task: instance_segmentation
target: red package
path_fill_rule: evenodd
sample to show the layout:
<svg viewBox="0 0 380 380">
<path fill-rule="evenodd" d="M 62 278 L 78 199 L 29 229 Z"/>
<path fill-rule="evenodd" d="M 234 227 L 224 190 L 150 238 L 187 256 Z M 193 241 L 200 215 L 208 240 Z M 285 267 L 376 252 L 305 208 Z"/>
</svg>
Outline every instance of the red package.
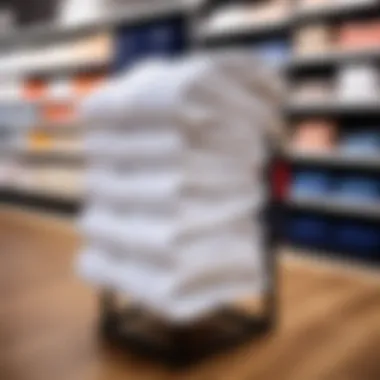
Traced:
<svg viewBox="0 0 380 380">
<path fill-rule="evenodd" d="M 31 79 L 27 80 L 24 86 L 24 90 L 23 92 L 26 99 L 31 100 L 37 100 L 42 98 L 46 95 L 47 91 L 47 84 L 44 80 L 36 79 Z"/>
<path fill-rule="evenodd" d="M 332 150 L 335 144 L 337 132 L 336 125 L 332 122 L 322 119 L 316 119 L 314 120 L 306 121 L 299 124 L 296 129 L 293 137 L 292 146 L 296 151 L 313 152 L 327 152 Z"/>
<path fill-rule="evenodd" d="M 338 37 L 338 43 L 339 47 L 343 50 L 358 50 L 376 47 L 380 47 L 380 19 L 375 21 L 367 22 L 363 22 L 347 23 L 342 25 L 339 32 Z"/>
</svg>

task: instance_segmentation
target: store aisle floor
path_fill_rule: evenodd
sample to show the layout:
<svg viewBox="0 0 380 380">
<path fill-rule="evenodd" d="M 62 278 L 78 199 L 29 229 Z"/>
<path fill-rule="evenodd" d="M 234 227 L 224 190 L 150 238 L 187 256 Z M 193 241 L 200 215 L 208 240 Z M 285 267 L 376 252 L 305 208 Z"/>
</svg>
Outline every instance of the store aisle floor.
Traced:
<svg viewBox="0 0 380 380">
<path fill-rule="evenodd" d="M 146 380 L 252 380 L 256 379 L 275 380 L 372 380 L 380 379 L 380 279 L 333 270 L 328 270 L 300 261 L 282 261 L 280 274 L 281 324 L 272 336 L 237 349 L 232 352 L 184 372 L 170 373 L 160 367 L 105 347 L 98 339 L 96 328 L 98 311 L 95 293 L 76 278 L 73 269 L 73 258 L 81 242 L 72 227 L 65 222 L 48 219 L 4 209 L 0 211 L 0 380 Z"/>
</svg>

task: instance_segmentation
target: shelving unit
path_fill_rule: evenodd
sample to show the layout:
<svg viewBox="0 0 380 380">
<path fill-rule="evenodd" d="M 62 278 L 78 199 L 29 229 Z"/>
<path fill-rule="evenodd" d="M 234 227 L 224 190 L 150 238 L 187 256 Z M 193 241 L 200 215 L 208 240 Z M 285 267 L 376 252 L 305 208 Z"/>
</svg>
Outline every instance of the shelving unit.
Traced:
<svg viewBox="0 0 380 380">
<path fill-rule="evenodd" d="M 342 3 L 334 6 L 332 1 L 330 6 L 312 8 L 295 11 L 292 23 L 294 31 L 301 27 L 307 25 L 321 22 L 333 25 L 342 21 L 371 18 L 380 16 L 380 3 L 376 0 L 364 1 Z M 313 55 L 295 56 L 288 63 L 287 68 L 292 74 L 297 73 L 321 71 L 325 71 L 338 68 L 346 64 L 369 62 L 380 63 L 380 47 L 374 48 L 353 49 L 352 51 L 344 51 L 334 50 Z"/>
<path fill-rule="evenodd" d="M 360 273 L 367 278 L 374 276 L 376 279 L 378 275 L 378 267 L 377 269 L 378 261 L 373 257 L 368 257 L 362 258 L 343 251 L 336 251 L 334 250 L 305 247 L 302 244 L 297 246 L 293 245 L 285 246 L 283 250 L 284 257 L 291 260 L 296 259 L 299 263 L 300 260 L 334 271 L 342 271 L 346 273 Z"/>
<path fill-rule="evenodd" d="M 327 181 L 329 189 L 317 196 L 297 195 L 290 195 L 286 202 L 289 220 L 288 226 L 295 220 L 299 223 L 305 221 L 305 229 L 302 233 L 288 232 L 293 236 L 298 236 L 295 240 L 289 239 L 290 244 L 299 245 L 299 241 L 310 239 L 302 247 L 318 252 L 327 251 L 317 246 L 324 240 L 332 244 L 337 235 L 344 236 L 351 231 L 353 237 L 357 232 L 358 240 L 363 242 L 366 232 L 371 240 L 375 230 L 380 234 L 379 224 L 380 214 L 380 193 L 378 202 L 370 199 L 361 201 L 361 196 L 347 198 L 343 195 L 339 196 L 339 181 L 359 181 L 358 190 L 363 186 L 367 186 L 370 178 L 376 181 L 380 179 L 380 149 L 377 155 L 373 148 L 367 152 L 348 154 L 338 147 L 316 153 L 315 150 L 301 151 L 288 150 L 285 154 L 290 166 L 292 174 L 303 176 L 298 178 L 297 187 L 311 175 L 315 180 L 321 176 L 321 181 Z M 356 127 L 358 131 L 370 128 L 374 135 L 380 126 L 380 101 L 371 101 L 361 98 L 350 102 L 339 100 L 339 94 L 333 93 L 330 98 L 322 101 L 289 102 L 285 107 L 292 130 L 297 123 L 312 120 L 330 121 L 339 128 L 339 135 L 352 132 Z M 286 68 L 292 81 L 300 81 L 320 77 L 334 77 L 343 68 L 358 64 L 371 64 L 380 67 L 380 46 L 358 49 L 341 49 L 338 45 L 325 51 L 295 56 L 290 60 Z M 354 2 L 316 9 L 295 11 L 293 30 L 311 25 L 321 25 L 338 26 L 342 23 L 369 20 L 380 19 L 380 4 L 378 1 Z M 374 257 L 375 246 L 359 248 L 356 252 L 344 252 L 350 250 L 347 245 L 342 249 L 334 248 L 329 254 L 340 257 L 349 256 L 356 260 L 372 261 Z M 376 262 L 380 262 L 380 255 L 377 257 Z M 294 229 L 300 226 L 294 223 Z M 306 186 L 313 186 L 311 182 Z M 325 231 L 325 238 L 321 231 Z M 376 251 L 380 252 L 380 245 Z M 314 233 L 318 235 L 316 240 Z"/>
<path fill-rule="evenodd" d="M 17 73 L 5 71 L 0 70 L 0 75 L 15 76 L 20 76 L 20 74 L 26 77 L 43 77 L 45 78 L 50 77 L 65 76 L 84 73 L 84 74 L 100 72 L 107 72 L 111 70 L 111 66 L 110 62 L 93 62 L 89 61 L 84 63 L 76 64 L 66 64 L 56 65 L 52 67 L 27 68 L 21 72 L 17 72 Z"/>
<path fill-rule="evenodd" d="M 310 165 L 324 167 L 333 167 L 348 170 L 380 170 L 380 154 L 377 156 L 370 154 L 350 154 L 352 155 L 341 153 L 301 153 L 287 152 L 286 155 L 287 159 L 293 164 L 300 165 Z"/>
<path fill-rule="evenodd" d="M 370 0 L 364 1 L 358 0 L 360 1 L 354 1 L 338 2 L 330 1 L 325 4 L 315 5 L 315 6 L 295 8 L 293 19 L 294 23 L 301 24 L 317 21 L 328 21 L 333 22 L 339 20 L 350 18 L 363 17 L 374 14 L 374 12 L 378 11 L 378 0 Z"/>
<path fill-rule="evenodd" d="M 118 27 L 128 25 L 133 26 L 151 22 L 149 21 L 170 17 L 174 15 L 192 13 L 201 1 L 199 0 L 186 0 L 172 1 L 169 0 L 165 1 L 156 1 L 148 5 L 146 3 L 130 5 L 124 9 L 118 10 L 118 12 L 103 18 L 78 25 L 74 24 L 69 26 L 59 25 L 52 23 L 45 23 L 29 27 L 23 30 L 16 31 L 11 34 L 0 37 L 0 50 L 4 51 L 6 49 L 13 50 L 16 48 L 30 47 L 75 40 L 75 39 L 98 32 L 113 30 Z"/>
<path fill-rule="evenodd" d="M 63 163 L 67 165 L 75 165 L 84 164 L 85 160 L 84 154 L 80 152 L 67 152 L 56 150 L 57 151 L 51 150 L 21 150 L 17 153 L 21 158 L 26 160 L 31 163 L 43 162 L 56 163 Z"/>
<path fill-rule="evenodd" d="M 200 27 L 195 39 L 197 46 L 204 49 L 235 47 L 242 47 L 253 50 L 254 44 L 275 38 L 282 38 L 290 43 L 292 36 L 301 28 L 310 24 L 322 24 L 337 25 L 354 20 L 363 20 L 380 16 L 380 3 L 376 1 L 365 1 L 361 2 L 351 2 L 327 5 L 323 4 L 318 8 L 297 8 L 296 3 L 290 15 L 279 22 L 257 24 L 253 22 L 248 26 L 230 28 L 211 33 Z M 349 102 L 340 100 L 335 93 L 331 93 L 331 98 L 320 101 L 297 102 L 287 99 L 284 110 L 291 131 L 296 123 L 311 118 L 328 119 L 341 124 L 345 123 L 352 124 L 353 119 L 372 122 L 380 121 L 380 102 L 361 99 Z M 337 50 L 331 49 L 323 53 L 299 55 L 294 54 L 287 60 L 283 66 L 278 66 L 286 77 L 291 91 L 291 84 L 301 78 L 313 77 L 317 75 L 335 75 L 341 67 L 357 63 L 371 63 L 380 64 L 380 45 L 375 48 L 355 50 Z M 319 171 L 327 170 L 348 173 L 363 173 L 371 175 L 376 175 L 380 173 L 380 157 L 367 155 L 363 156 L 342 154 L 338 151 L 324 154 L 302 153 L 289 151 L 284 153 L 284 158 L 290 170 L 290 176 L 296 168 L 313 168 Z M 284 200 L 289 218 L 296 212 L 305 213 L 316 216 L 323 215 L 328 218 L 336 218 L 341 221 L 345 218 L 352 218 L 367 221 L 378 222 L 380 215 L 380 202 L 378 207 L 360 203 L 341 202 L 338 197 L 310 199 L 302 198 Z M 207 11 L 226 2 L 211 1 Z"/>
<path fill-rule="evenodd" d="M 83 201 L 80 197 L 73 197 L 63 196 L 30 190 L 23 190 L 13 187 L 6 187 L 1 189 L 0 190 L 0 202 L 20 207 L 20 206 L 37 210 L 68 215 L 77 215 L 81 209 Z"/>
<path fill-rule="evenodd" d="M 246 48 L 253 47 L 259 43 L 266 42 L 276 39 L 285 41 L 289 41 L 290 34 L 292 26 L 292 15 L 289 7 L 289 12 L 283 10 L 281 15 L 277 15 L 277 17 L 261 19 L 259 17 L 253 18 L 249 22 L 246 20 L 239 25 L 237 23 L 233 25 L 232 24 L 227 27 L 215 27 L 210 24 L 210 19 L 214 12 L 227 4 L 232 4 L 227 1 L 214 1 L 205 1 L 200 8 L 197 16 L 194 20 L 193 27 L 193 40 L 196 47 L 202 49 L 207 49 L 233 47 L 241 47 Z M 256 6 L 253 2 L 250 6 Z"/>
<path fill-rule="evenodd" d="M 232 45 L 237 44 L 241 44 L 243 45 L 259 38 L 264 39 L 272 36 L 285 35 L 289 33 L 291 26 L 291 20 L 289 16 L 283 19 L 278 21 L 257 23 L 237 28 L 232 28 L 225 31 L 209 32 L 206 30 L 202 30 L 194 37 L 197 44 L 208 47 Z"/>
<path fill-rule="evenodd" d="M 48 134 L 61 134 L 63 135 L 69 133 L 77 132 L 81 132 L 83 129 L 83 125 L 78 122 L 57 123 L 51 122 L 46 122 L 38 125 L 35 129 L 37 129 L 40 131 L 46 132 Z"/>
<path fill-rule="evenodd" d="M 324 102 L 305 102 L 304 104 L 298 103 L 288 104 L 285 109 L 289 116 L 296 117 L 321 116 L 325 116 L 329 117 L 362 115 L 367 116 L 380 116 L 380 102 L 341 102 L 334 100 L 328 100 Z"/>
<path fill-rule="evenodd" d="M 367 62 L 380 62 L 380 48 L 375 50 L 372 49 L 368 50 L 366 49 L 361 51 L 345 52 L 333 52 L 324 54 L 320 54 L 312 56 L 298 57 L 292 59 L 288 64 L 287 69 L 293 71 L 324 69 L 333 67 L 335 68 L 348 63 Z"/>
<path fill-rule="evenodd" d="M 264 22 L 252 19 L 252 23 L 212 32 L 205 28 L 204 18 L 226 1 L 189 0 L 181 2 L 169 1 L 157 3 L 146 8 L 139 5 L 109 17 L 82 25 L 62 26 L 50 25 L 38 25 L 5 37 L 0 37 L 0 51 L 5 54 L 22 49 L 35 49 L 65 42 L 72 41 L 104 31 L 117 35 L 121 29 L 127 30 L 136 26 L 148 26 L 158 20 L 164 20 L 179 16 L 183 18 L 187 28 L 188 48 L 204 50 L 218 48 L 240 47 L 254 52 L 256 47 L 268 42 L 279 41 L 288 47 L 289 59 L 284 59 L 283 65 L 279 65 L 289 84 L 299 79 L 312 77 L 316 75 L 333 76 L 343 67 L 356 63 L 370 63 L 380 66 L 380 45 L 371 49 L 351 50 L 345 51 L 333 48 L 323 53 L 302 55 L 290 54 L 292 36 L 302 27 L 317 23 L 327 24 L 332 26 L 351 21 L 380 18 L 380 1 L 339 2 L 336 6 L 324 6 L 317 8 L 298 8 L 295 2 L 287 15 L 272 22 Z M 317 102 L 291 102 L 289 96 L 284 107 L 284 114 L 288 120 L 289 130 L 293 130 L 295 123 L 312 118 L 321 118 L 331 120 L 341 125 L 342 130 L 354 120 L 380 125 L 380 100 L 369 102 L 361 99 L 356 102 L 341 102 L 335 95 L 330 98 Z M 380 175 L 380 156 L 368 155 L 349 155 L 334 151 L 322 154 L 288 151 L 284 155 L 292 173 L 295 168 L 313 168 L 322 171 L 337 171 L 346 173 Z M 316 215 L 321 213 L 375 220 L 378 208 L 369 208 L 365 205 L 349 206 L 340 203 L 334 197 L 326 200 L 307 200 L 295 199 L 286 201 L 288 210 L 304 210 Z M 63 64 L 52 67 L 26 68 L 25 75 L 29 78 L 54 78 L 94 72 L 111 73 L 115 71 L 115 62 L 112 58 L 110 61 L 90 61 L 79 64 Z M 83 154 L 78 152 L 66 152 L 40 149 L 33 151 L 23 149 L 18 151 L 21 160 L 37 163 L 53 163 L 74 167 L 85 163 Z M 64 136 L 81 131 L 82 127 L 78 122 L 57 123 L 53 122 L 41 122 L 32 129 L 49 135 Z M 35 101 L 29 101 L 30 105 L 41 108 L 50 99 L 40 99 Z M 22 204 L 21 190 L 17 190 L 18 196 L 14 198 Z M 29 193 L 26 203 L 30 204 L 31 195 Z M 45 196 L 40 194 L 38 203 Z M 26 99 L 19 102 L 27 103 Z"/>
<path fill-rule="evenodd" d="M 317 197 L 303 198 L 291 197 L 286 202 L 286 206 L 296 209 L 311 211 L 319 213 L 337 215 L 341 217 L 358 217 L 367 220 L 380 221 L 380 200 L 377 205 L 370 201 L 366 202 L 362 202 L 358 200 L 343 200 L 338 197 L 325 197 L 321 198 Z"/>
<path fill-rule="evenodd" d="M 183 20 L 186 45 L 187 50 L 190 46 L 190 26 L 193 13 L 200 2 L 199 0 L 184 0 L 180 1 L 158 1 L 140 4 L 136 2 L 134 6 L 129 5 L 120 11 L 95 21 L 65 26 L 51 23 L 37 25 L 13 32 L 9 35 L 0 37 L 0 52 L 2 56 L 7 58 L 10 54 L 26 51 L 31 52 L 74 42 L 105 32 L 110 33 L 116 40 L 122 31 L 140 27 L 148 27 L 159 21 L 171 20 L 177 18 Z M 44 61 L 40 67 L 34 63 L 30 65 L 23 65 L 22 71 L 8 64 L 9 69 L 0 69 L 0 73 L 8 79 L 21 76 L 25 79 L 30 78 L 37 78 L 47 80 L 81 74 L 104 73 L 108 75 L 121 68 L 115 66 L 117 49 L 109 60 L 87 60 L 79 62 L 56 62 L 52 65 L 46 65 Z M 37 191 L 15 184 L 10 185 L 4 184 L 0 188 L 0 202 L 10 203 L 16 205 L 67 213 L 76 214 L 80 208 L 82 202 L 80 193 L 75 197 L 60 196 L 46 191 Z M 31 149 L 23 143 L 8 153 L 17 158 L 17 165 L 25 163 L 29 165 L 57 165 L 61 168 L 78 170 L 84 166 L 85 160 L 83 153 L 43 148 Z M 37 123 L 33 121 L 27 130 L 55 138 L 67 137 L 81 132 L 82 127 L 79 122 L 58 122 L 41 120 Z M 29 100 L 20 96 L 20 99 L 12 99 L 13 103 L 26 104 L 34 109 L 39 110 L 52 102 L 59 103 L 77 103 L 79 99 L 73 99 L 42 97 L 35 100 Z"/>
</svg>

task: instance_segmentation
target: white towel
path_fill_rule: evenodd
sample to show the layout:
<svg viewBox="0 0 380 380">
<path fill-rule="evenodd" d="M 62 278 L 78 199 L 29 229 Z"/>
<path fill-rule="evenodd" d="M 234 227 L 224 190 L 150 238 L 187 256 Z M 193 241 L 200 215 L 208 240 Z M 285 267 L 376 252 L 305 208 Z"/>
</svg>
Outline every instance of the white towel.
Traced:
<svg viewBox="0 0 380 380">
<path fill-rule="evenodd" d="M 266 286 L 264 239 L 265 228 L 260 225 L 259 215 L 266 201 L 266 188 L 264 182 L 264 171 L 267 160 L 266 141 L 276 127 L 278 90 L 268 72 L 250 55 L 218 56 L 213 58 L 200 55 L 177 61 L 160 60 L 146 63 L 111 81 L 84 102 L 83 114 L 87 123 L 86 144 L 89 166 L 86 178 L 88 199 L 86 208 L 79 223 L 86 243 L 78 263 L 80 273 L 93 283 L 127 293 L 129 297 L 166 320 L 177 323 L 195 320 L 238 297 L 263 291 Z"/>
</svg>

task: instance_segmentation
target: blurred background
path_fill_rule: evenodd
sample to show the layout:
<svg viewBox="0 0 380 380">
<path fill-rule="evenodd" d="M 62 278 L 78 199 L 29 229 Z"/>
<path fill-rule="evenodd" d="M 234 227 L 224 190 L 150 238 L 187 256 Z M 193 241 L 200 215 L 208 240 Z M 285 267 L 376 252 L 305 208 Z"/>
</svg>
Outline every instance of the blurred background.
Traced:
<svg viewBox="0 0 380 380">
<path fill-rule="evenodd" d="M 306 257 L 327 257 L 335 262 L 348 262 L 355 268 L 373 268 L 380 263 L 380 3 L 376 0 L 257 0 L 253 1 L 203 0 L 183 1 L 143 0 L 1 0 L 0 5 L 0 202 L 8 211 L 1 218 L 1 245 L 8 254 L 2 272 L 7 286 L 23 276 L 24 271 L 11 272 L 17 260 L 25 260 L 29 240 L 45 240 L 45 229 L 35 233 L 37 237 L 15 227 L 27 220 L 29 225 L 36 226 L 39 215 L 64 216 L 75 230 L 74 222 L 84 202 L 84 173 L 85 167 L 83 129 L 77 110 L 79 101 L 94 91 L 112 76 L 145 58 L 153 56 L 177 56 L 200 50 L 206 51 L 239 47 L 261 56 L 266 63 L 280 72 L 287 85 L 287 93 L 282 112 L 286 127 L 282 155 L 274 185 L 285 209 L 282 238 L 286 254 Z M 380 379 L 379 367 L 374 367 L 375 357 L 368 354 L 371 370 L 363 377 L 336 376 L 315 378 L 348 379 Z M 284 287 L 287 295 L 306 284 L 314 269 L 296 270 L 300 280 Z M 335 274 L 328 279 L 321 277 L 314 283 L 335 284 L 340 275 Z M 379 294 L 372 291 L 368 307 L 379 306 Z M 380 336 L 380 315 L 377 307 L 378 323 L 375 318 L 372 335 Z M 346 285 L 343 279 L 342 288 L 363 297 L 356 286 Z M 314 377 L 301 373 L 291 379 L 310 379 Z M 337 302 L 341 306 L 351 302 L 349 298 L 339 298 Z M 17 214 L 19 210 L 33 212 L 33 217 Z M 63 248 L 72 237 L 61 238 Z M 16 245 L 21 253 L 10 257 Z M 379 347 L 373 344 L 372 354 L 380 352 Z M 4 380 L 29 377 L 3 376 Z M 283 350 L 288 351 L 289 344 L 283 342 Z M 9 236 L 13 236 L 12 244 L 7 243 Z M 323 314 L 315 313 L 316 318 L 323 318 Z M 56 250 L 52 241 L 49 250 Z M 350 326 L 357 326 L 354 318 Z"/>
<path fill-rule="evenodd" d="M 191 51 L 243 47 L 260 56 L 281 72 L 289 87 L 283 113 L 287 126 L 284 163 L 276 185 L 280 187 L 288 212 L 284 238 L 289 244 L 337 252 L 341 255 L 366 261 L 380 261 L 380 231 L 377 225 L 380 215 L 380 160 L 380 112 L 379 103 L 380 18 L 378 1 L 372 0 L 344 0 L 190 1 L 185 3 L 162 1 L 84 1 L 79 3 L 72 1 L 25 1 L 1 1 L 0 26 L 0 85 L 1 156 L 0 183 L 4 201 L 75 213 L 83 202 L 83 139 L 76 106 L 81 99 L 92 92 L 112 75 L 148 56 L 184 54 Z"/>
</svg>

